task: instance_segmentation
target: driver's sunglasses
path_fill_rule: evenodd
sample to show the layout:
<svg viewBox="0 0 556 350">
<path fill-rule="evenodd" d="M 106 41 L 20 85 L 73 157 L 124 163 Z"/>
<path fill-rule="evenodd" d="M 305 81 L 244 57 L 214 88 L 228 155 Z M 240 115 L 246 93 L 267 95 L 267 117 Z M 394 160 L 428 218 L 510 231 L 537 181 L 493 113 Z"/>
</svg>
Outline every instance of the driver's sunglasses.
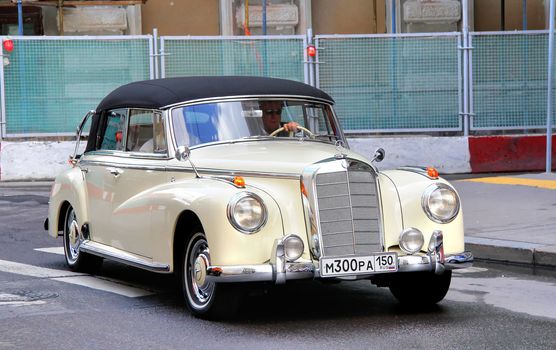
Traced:
<svg viewBox="0 0 556 350">
<path fill-rule="evenodd" d="M 276 109 L 265 109 L 263 110 L 264 114 L 271 115 L 277 114 L 281 114 L 282 113 L 282 109 L 280 108 Z"/>
</svg>

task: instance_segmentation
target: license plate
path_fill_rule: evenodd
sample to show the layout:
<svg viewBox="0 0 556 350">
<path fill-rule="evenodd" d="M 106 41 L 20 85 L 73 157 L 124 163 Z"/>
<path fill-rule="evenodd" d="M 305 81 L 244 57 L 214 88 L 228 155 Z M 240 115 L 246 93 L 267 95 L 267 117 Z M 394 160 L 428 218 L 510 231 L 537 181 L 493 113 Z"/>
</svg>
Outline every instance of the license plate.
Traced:
<svg viewBox="0 0 556 350">
<path fill-rule="evenodd" d="M 389 272 L 396 272 L 398 268 L 397 261 L 397 253 L 380 253 L 375 255 L 365 256 L 341 257 L 321 258 L 320 263 L 320 273 L 322 277 L 330 277 L 371 274 Z"/>
</svg>

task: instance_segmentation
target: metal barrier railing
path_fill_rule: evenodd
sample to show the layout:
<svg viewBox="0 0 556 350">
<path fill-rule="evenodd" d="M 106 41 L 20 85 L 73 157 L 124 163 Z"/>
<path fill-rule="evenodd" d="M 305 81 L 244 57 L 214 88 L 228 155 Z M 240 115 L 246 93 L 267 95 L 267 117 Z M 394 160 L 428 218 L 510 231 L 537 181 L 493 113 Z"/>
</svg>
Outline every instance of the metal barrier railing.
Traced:
<svg viewBox="0 0 556 350">
<path fill-rule="evenodd" d="M 336 100 L 337 113 L 347 133 L 460 132 L 481 132 L 485 130 L 524 130 L 541 128 L 546 125 L 547 31 L 468 33 L 447 33 L 355 35 L 279 36 L 225 37 L 170 37 L 144 36 L 14 37 L 16 50 L 2 57 L 10 62 L 0 67 L 0 112 L 1 137 L 36 137 L 58 135 L 71 135 L 84 111 L 93 109 L 107 93 L 116 87 L 131 81 L 189 75 L 248 75 L 276 77 L 306 82 L 324 90 Z M 314 40 L 317 50 L 317 58 L 307 58 L 306 46 Z"/>
<path fill-rule="evenodd" d="M 132 81 L 153 78 L 152 35 L 141 36 L 53 37 L 24 36 L 12 38 L 16 49 L 4 58 L 9 59 L 9 64 L 0 67 L 2 80 L 2 135 L 6 137 L 62 135 L 69 135 L 74 133 L 75 128 L 84 112 L 93 109 L 108 92 L 121 85 Z"/>
<path fill-rule="evenodd" d="M 548 31 L 522 31 L 520 32 L 493 32 L 471 33 L 471 43 L 473 48 L 471 88 L 473 97 L 472 106 L 474 112 L 471 119 L 471 130 L 509 130 L 542 128 L 546 126 L 547 112 L 547 73 Z"/>
<path fill-rule="evenodd" d="M 306 36 L 270 36 L 193 37 L 172 37 L 164 36 L 160 38 L 161 58 L 161 77 L 216 75 L 246 75 L 272 77 L 308 82 L 305 52 L 306 42 Z"/>
<path fill-rule="evenodd" d="M 317 85 L 332 95 L 336 100 L 338 114 L 347 132 L 404 132 L 427 131 L 457 131 L 462 129 L 459 103 L 461 96 L 461 73 L 460 54 L 458 50 L 459 33 L 436 33 L 432 34 L 362 35 L 316 35 L 317 55 Z"/>
</svg>

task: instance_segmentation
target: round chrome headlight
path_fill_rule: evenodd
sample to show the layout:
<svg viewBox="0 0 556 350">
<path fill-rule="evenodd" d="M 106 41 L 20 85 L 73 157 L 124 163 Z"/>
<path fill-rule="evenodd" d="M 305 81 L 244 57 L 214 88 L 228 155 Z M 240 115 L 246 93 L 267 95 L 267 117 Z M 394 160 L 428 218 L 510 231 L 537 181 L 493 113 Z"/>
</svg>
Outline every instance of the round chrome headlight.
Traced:
<svg viewBox="0 0 556 350">
<path fill-rule="evenodd" d="M 259 231 L 266 222 L 267 214 L 266 208 L 261 198 L 253 193 L 245 192 L 241 192 L 233 197 L 229 202 L 227 210 L 228 218 L 233 227 L 242 233 L 251 234 Z"/>
<path fill-rule="evenodd" d="M 421 231 L 415 228 L 408 228 L 401 232 L 399 240 L 399 244 L 401 249 L 408 254 L 412 254 L 416 253 L 420 251 L 424 243 L 424 237 Z"/>
<path fill-rule="evenodd" d="M 422 208 L 430 219 L 438 223 L 449 223 L 456 217 L 459 211 L 460 207 L 459 197 L 453 188 L 443 183 L 437 183 L 428 187 L 425 191 L 422 198 Z"/>
<path fill-rule="evenodd" d="M 294 235 L 290 235 L 285 237 L 283 241 L 284 249 L 284 253 L 287 260 L 291 262 L 297 260 L 303 253 L 304 249 L 304 245 L 302 239 L 298 236 Z"/>
</svg>

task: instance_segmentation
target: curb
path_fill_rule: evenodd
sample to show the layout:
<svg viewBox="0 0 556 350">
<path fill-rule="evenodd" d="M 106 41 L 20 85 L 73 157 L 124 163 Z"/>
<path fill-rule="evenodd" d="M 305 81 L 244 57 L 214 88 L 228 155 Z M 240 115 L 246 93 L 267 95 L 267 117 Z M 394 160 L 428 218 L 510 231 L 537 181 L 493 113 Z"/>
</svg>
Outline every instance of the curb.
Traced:
<svg viewBox="0 0 556 350">
<path fill-rule="evenodd" d="M 42 187 L 50 188 L 52 185 L 54 181 L 52 180 L 43 180 L 41 181 L 0 181 L 0 188 L 26 188 L 24 189 Z"/>
<path fill-rule="evenodd" d="M 556 246 L 550 246 L 541 244 L 522 242 L 474 237 L 465 237 L 466 249 L 471 251 L 476 259 L 483 260 L 488 260 L 500 262 L 523 264 L 537 266 L 556 268 Z"/>
</svg>

